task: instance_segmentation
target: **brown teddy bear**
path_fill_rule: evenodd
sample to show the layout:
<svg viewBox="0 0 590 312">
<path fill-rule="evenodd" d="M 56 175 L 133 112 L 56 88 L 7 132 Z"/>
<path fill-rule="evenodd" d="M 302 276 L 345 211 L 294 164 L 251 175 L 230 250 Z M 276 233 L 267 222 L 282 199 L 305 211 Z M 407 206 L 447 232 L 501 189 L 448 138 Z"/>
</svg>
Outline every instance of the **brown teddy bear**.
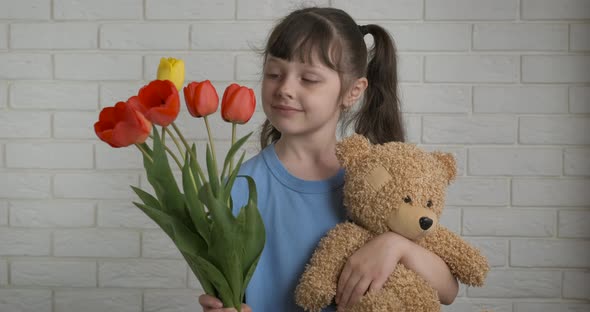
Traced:
<svg viewBox="0 0 590 312">
<path fill-rule="evenodd" d="M 453 275 L 462 283 L 473 286 L 482 286 L 489 268 L 486 258 L 481 253 L 458 236 L 439 224 L 445 201 L 445 193 L 448 185 L 456 176 L 455 160 L 451 154 L 436 152 L 427 152 L 409 143 L 392 142 L 374 146 L 362 135 L 354 135 L 338 143 L 337 156 L 345 170 L 344 203 L 351 221 L 339 224 L 321 240 L 303 274 L 295 294 L 297 304 L 308 311 L 319 311 L 330 304 L 335 297 L 339 275 L 349 256 L 368 241 L 381 233 L 392 231 L 412 240 L 441 257 L 449 267 Z M 399 263 L 381 290 L 365 294 L 359 302 L 348 309 L 348 311 L 440 311 L 440 303 L 436 292 L 423 278 Z"/>
</svg>

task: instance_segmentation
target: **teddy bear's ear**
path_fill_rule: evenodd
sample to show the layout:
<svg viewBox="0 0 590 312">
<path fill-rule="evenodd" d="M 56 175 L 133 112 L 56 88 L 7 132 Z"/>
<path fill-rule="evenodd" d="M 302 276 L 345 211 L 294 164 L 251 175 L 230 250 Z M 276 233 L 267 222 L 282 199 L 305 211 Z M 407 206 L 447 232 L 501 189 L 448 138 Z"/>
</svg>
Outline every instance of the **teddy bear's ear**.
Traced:
<svg viewBox="0 0 590 312">
<path fill-rule="evenodd" d="M 360 134 L 354 134 L 350 136 L 337 143 L 336 150 L 336 155 L 338 159 L 343 167 L 348 168 L 352 164 L 358 159 L 363 158 L 364 155 L 370 153 L 371 145 L 368 139 Z"/>
<path fill-rule="evenodd" d="M 444 169 L 445 169 L 447 182 L 449 183 L 454 180 L 457 174 L 456 163 L 455 159 L 453 155 L 449 153 L 437 152 L 433 152 L 433 156 L 438 159 L 441 163 Z"/>
</svg>

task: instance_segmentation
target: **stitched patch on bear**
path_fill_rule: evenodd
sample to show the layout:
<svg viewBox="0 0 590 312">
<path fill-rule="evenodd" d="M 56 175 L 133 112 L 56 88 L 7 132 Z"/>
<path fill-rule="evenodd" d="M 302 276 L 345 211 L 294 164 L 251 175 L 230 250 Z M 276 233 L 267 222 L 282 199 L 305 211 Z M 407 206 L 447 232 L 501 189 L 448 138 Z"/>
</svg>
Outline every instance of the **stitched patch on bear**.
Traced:
<svg viewBox="0 0 590 312">
<path fill-rule="evenodd" d="M 379 165 L 378 165 L 372 169 L 367 175 L 365 179 L 373 189 L 377 191 L 381 189 L 386 183 L 392 179 L 391 175 L 388 172 L 383 166 Z"/>
</svg>

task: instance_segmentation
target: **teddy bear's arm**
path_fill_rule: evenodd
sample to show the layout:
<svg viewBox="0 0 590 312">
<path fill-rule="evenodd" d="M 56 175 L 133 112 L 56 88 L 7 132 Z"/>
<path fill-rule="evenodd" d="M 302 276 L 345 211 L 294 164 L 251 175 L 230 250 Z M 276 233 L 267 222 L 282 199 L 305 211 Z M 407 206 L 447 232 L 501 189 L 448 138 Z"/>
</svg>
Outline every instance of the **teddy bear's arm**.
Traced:
<svg viewBox="0 0 590 312">
<path fill-rule="evenodd" d="M 321 240 L 304 272 L 296 289 L 296 303 L 307 311 L 319 311 L 331 303 L 336 294 L 338 280 L 342 269 L 348 258 L 350 256 L 367 241 L 371 238 L 371 234 L 366 230 L 350 222 L 339 224 L 334 228 Z"/>
<path fill-rule="evenodd" d="M 473 286 L 482 286 L 489 270 L 489 265 L 486 258 L 481 253 L 478 249 L 470 245 L 461 237 L 440 225 L 439 229 L 418 242 L 422 246 L 430 250 L 442 258 L 450 268 L 452 274 L 462 283 Z"/>
</svg>

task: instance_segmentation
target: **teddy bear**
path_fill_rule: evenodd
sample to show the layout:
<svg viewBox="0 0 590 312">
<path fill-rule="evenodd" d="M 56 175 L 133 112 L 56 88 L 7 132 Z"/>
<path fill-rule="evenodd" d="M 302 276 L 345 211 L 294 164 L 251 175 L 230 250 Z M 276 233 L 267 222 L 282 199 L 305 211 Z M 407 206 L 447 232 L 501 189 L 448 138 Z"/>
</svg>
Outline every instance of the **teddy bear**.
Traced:
<svg viewBox="0 0 590 312">
<path fill-rule="evenodd" d="M 321 239 L 303 273 L 296 288 L 295 295 L 296 303 L 307 311 L 318 311 L 332 303 L 335 297 L 339 275 L 348 258 L 359 248 L 374 237 L 388 231 L 393 231 L 411 240 L 434 253 L 446 262 L 451 272 L 461 283 L 472 286 L 482 286 L 489 270 L 487 259 L 479 251 L 456 234 L 439 224 L 445 201 L 445 194 L 448 186 L 456 176 L 455 160 L 451 154 L 439 152 L 428 152 L 411 143 L 393 142 L 381 144 L 372 144 L 362 135 L 355 134 L 337 143 L 336 154 L 345 171 L 344 202 L 349 221 L 338 224 Z M 399 263 L 380 291 L 367 292 L 359 302 L 346 310 L 352 312 L 381 311 L 385 312 L 404 311 L 440 311 L 441 307 L 437 292 L 419 275 Z"/>
</svg>

